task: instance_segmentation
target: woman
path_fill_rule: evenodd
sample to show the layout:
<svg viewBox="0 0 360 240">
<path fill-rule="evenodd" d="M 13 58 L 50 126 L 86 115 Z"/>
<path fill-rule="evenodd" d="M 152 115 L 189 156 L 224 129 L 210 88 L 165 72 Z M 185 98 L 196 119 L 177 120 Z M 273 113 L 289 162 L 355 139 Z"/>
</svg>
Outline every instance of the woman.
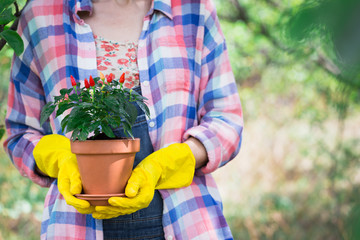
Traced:
<svg viewBox="0 0 360 240">
<path fill-rule="evenodd" d="M 232 239 L 231 232 L 222 213 L 222 203 L 211 173 L 235 157 L 240 148 L 242 128 L 242 112 L 235 82 L 228 59 L 225 41 L 211 0 L 188 1 L 182 0 L 96 0 L 34 0 L 29 2 L 21 17 L 18 30 L 24 41 L 26 51 L 20 56 L 14 58 L 9 89 L 8 111 L 6 121 L 8 137 L 4 145 L 12 161 L 22 174 L 41 186 L 50 188 L 45 200 L 41 235 L 41 239 L 108 239 Z M 108 199 L 112 206 L 91 208 L 87 201 L 77 199 L 71 195 L 81 191 L 78 179 L 72 177 L 79 174 L 68 147 L 68 139 L 61 136 L 60 118 L 52 119 L 41 127 L 39 122 L 41 107 L 58 94 L 61 88 L 71 86 L 70 75 L 82 80 L 90 75 L 97 76 L 99 70 L 106 72 L 128 71 L 127 87 L 133 87 L 148 99 L 151 117 L 139 121 L 141 138 L 149 140 L 146 149 L 137 158 L 136 165 L 126 190 L 127 200 L 116 198 Z M 166 170 L 173 169 L 169 175 L 165 170 L 143 172 L 157 164 L 163 164 Z M 132 46 L 125 48 L 125 57 L 117 58 L 117 45 Z M 55 143 L 65 143 L 60 155 L 57 149 L 48 150 Z M 147 186 L 140 179 L 147 178 L 152 183 Z M 160 221 L 149 221 L 154 218 L 160 214 Z M 153 235 L 145 233 L 150 229 L 154 230 Z M 179 182 L 172 181 L 174 176 Z"/>
</svg>

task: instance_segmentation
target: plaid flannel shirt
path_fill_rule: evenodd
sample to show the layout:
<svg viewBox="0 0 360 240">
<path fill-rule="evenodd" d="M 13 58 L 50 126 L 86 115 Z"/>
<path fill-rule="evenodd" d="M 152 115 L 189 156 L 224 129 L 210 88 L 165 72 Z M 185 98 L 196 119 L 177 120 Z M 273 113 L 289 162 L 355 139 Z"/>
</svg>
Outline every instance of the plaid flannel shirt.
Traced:
<svg viewBox="0 0 360 240">
<path fill-rule="evenodd" d="M 160 191 L 164 201 L 163 222 L 166 239 L 233 239 L 222 211 L 222 203 L 214 180 L 210 173 L 233 159 L 240 149 L 243 123 L 241 106 L 236 86 L 229 62 L 224 37 L 221 31 L 214 6 L 211 0 L 153 0 L 151 8 L 145 18 L 141 35 L 138 44 L 138 63 L 142 93 L 148 100 L 151 118 L 147 119 L 151 141 L 155 151 L 176 142 L 182 142 L 191 136 L 200 140 L 207 150 L 208 164 L 195 172 L 193 183 L 189 187 Z M 41 234 L 41 239 L 103 239 L 102 228 L 102 221 L 79 213 L 71 206 L 67 205 L 57 188 L 57 181 L 37 174 L 35 170 L 35 163 L 32 153 L 35 146 L 42 136 L 53 133 L 62 134 L 60 124 L 62 117 L 54 118 L 53 114 L 48 122 L 43 125 L 39 123 L 41 109 L 47 101 L 52 101 L 62 87 L 71 87 L 70 74 L 77 79 L 84 79 L 90 75 L 97 76 L 96 50 L 91 28 L 77 15 L 78 11 L 92 11 L 92 4 L 90 0 L 34 0 L 29 2 L 20 19 L 18 31 L 24 41 L 25 50 L 21 56 L 14 56 L 8 95 L 8 108 L 6 122 L 8 138 L 4 143 L 4 147 L 19 172 L 41 186 L 50 187 L 45 200 Z"/>
</svg>

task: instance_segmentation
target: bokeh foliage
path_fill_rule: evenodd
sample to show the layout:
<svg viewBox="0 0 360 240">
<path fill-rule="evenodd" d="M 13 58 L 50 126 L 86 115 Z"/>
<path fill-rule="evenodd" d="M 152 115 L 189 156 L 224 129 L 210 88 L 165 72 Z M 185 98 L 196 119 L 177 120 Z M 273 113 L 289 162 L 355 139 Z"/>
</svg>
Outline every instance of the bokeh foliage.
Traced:
<svg viewBox="0 0 360 240">
<path fill-rule="evenodd" d="M 359 44 L 356 40 L 358 35 L 356 27 L 358 15 L 351 14 L 357 7 L 355 0 L 321 0 L 317 1 L 289 0 L 215 0 L 223 31 L 226 38 L 232 67 L 237 81 L 244 110 L 245 126 L 243 147 L 238 158 L 215 173 L 224 199 L 224 211 L 236 239 L 360 239 L 360 206 L 359 202 L 360 166 L 360 136 L 358 128 L 360 105 L 358 63 Z M 25 239 L 19 228 L 38 239 L 42 203 L 45 191 L 19 175 L 2 151 L 0 161 L 0 238 L 9 239 Z M 0 83 L 1 115 L 4 111 L 7 82 L 12 51 L 8 48 L 0 52 Z"/>
<path fill-rule="evenodd" d="M 249 168 L 247 173 L 238 168 L 233 189 L 238 189 L 238 197 L 225 198 L 225 210 L 236 239 L 360 239 L 359 230 L 359 182 L 360 136 L 355 123 L 359 120 L 359 85 L 360 81 L 358 71 L 359 41 L 355 41 L 359 35 L 359 31 L 356 27 L 358 14 L 353 15 L 358 5 L 358 1 L 323 0 L 319 1 L 283 0 L 229 0 L 217 1 L 218 11 L 227 41 L 232 65 L 237 80 L 240 84 L 240 93 L 244 109 L 245 124 L 243 154 L 240 154 L 239 161 L 252 161 L 248 164 L 238 164 Z M 255 142 L 246 142 L 246 136 L 250 139 Z M 219 181 L 224 176 L 218 175 Z"/>
</svg>

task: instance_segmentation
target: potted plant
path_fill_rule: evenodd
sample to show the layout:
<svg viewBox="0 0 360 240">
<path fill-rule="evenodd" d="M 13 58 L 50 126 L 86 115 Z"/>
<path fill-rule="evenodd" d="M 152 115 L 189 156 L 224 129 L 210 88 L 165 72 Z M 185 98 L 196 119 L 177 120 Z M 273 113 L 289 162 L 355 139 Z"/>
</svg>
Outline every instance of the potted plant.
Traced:
<svg viewBox="0 0 360 240">
<path fill-rule="evenodd" d="M 103 204 L 108 202 L 105 200 L 111 196 L 118 196 L 123 194 L 128 178 L 130 177 L 136 152 L 140 151 L 140 139 L 134 138 L 131 129 L 137 117 L 138 112 L 135 104 L 139 106 L 148 117 L 150 112 L 145 102 L 146 99 L 137 92 L 122 86 L 125 79 L 125 73 L 117 80 L 113 73 L 105 77 L 101 72 L 99 77 L 94 77 L 90 76 L 88 81 L 86 78 L 83 85 L 75 80 L 73 76 L 70 77 L 72 88 L 64 88 L 60 90 L 60 95 L 54 97 L 54 101 L 48 102 L 42 109 L 40 121 L 42 125 L 55 111 L 55 118 L 65 113 L 66 115 L 61 122 L 62 131 L 65 133 L 71 132 L 71 151 L 76 154 L 80 173 L 82 180 L 84 194 L 81 194 L 76 197 L 88 200 L 98 200 Z M 129 138 L 123 139 L 116 139 L 112 129 L 122 126 L 125 134 Z M 89 202 L 100 205 L 93 201 Z"/>
</svg>

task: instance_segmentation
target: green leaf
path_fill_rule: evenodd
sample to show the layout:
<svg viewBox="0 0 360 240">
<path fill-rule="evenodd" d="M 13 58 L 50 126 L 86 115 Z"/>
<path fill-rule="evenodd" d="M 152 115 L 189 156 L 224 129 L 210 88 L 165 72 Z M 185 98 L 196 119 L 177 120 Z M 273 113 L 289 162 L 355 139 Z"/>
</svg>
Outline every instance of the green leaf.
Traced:
<svg viewBox="0 0 360 240">
<path fill-rule="evenodd" d="M 74 90 L 72 88 L 70 89 L 68 89 L 64 88 L 60 90 L 60 94 L 63 96 L 67 95 L 65 94 L 69 94 Z"/>
<path fill-rule="evenodd" d="M 89 110 L 93 109 L 93 105 L 92 103 L 84 102 L 80 102 L 82 103 L 77 103 L 76 106 L 77 111 L 83 111 L 81 112 L 87 111 L 91 111 Z"/>
<path fill-rule="evenodd" d="M 123 108 L 119 107 L 118 109 L 118 113 L 122 118 L 127 119 L 125 118 L 129 119 L 132 118 L 130 116 Z"/>
<path fill-rule="evenodd" d="M 81 98 L 83 102 L 92 102 L 90 94 L 88 91 L 82 91 L 81 94 Z"/>
<path fill-rule="evenodd" d="M 76 103 L 61 102 L 60 104 L 59 102 L 57 113 L 56 111 L 56 116 L 58 116 L 65 112 L 67 110 L 76 105 L 74 104 Z"/>
<path fill-rule="evenodd" d="M 1 128 L 0 131 L 0 141 L 3 136 L 5 132 L 5 129 Z"/>
<path fill-rule="evenodd" d="M 99 121 L 94 121 L 96 122 L 92 122 L 88 128 L 88 131 L 91 132 L 95 132 L 96 135 L 98 129 L 101 124 L 101 122 Z"/>
<path fill-rule="evenodd" d="M 107 85 L 105 85 L 103 89 L 103 91 L 107 92 L 106 91 L 112 92 L 111 91 L 113 90 L 111 86 Z"/>
<path fill-rule="evenodd" d="M 18 33 L 12 30 L 8 29 L 7 29 L 2 32 L 0 32 L 0 37 L 6 40 L 10 47 L 14 49 L 15 54 L 18 56 L 24 51 L 24 45 L 22 40 Z"/>
<path fill-rule="evenodd" d="M 111 138 L 115 138 L 115 136 L 112 130 L 109 125 L 105 123 L 106 124 L 102 123 L 101 125 L 103 133 L 104 133 L 109 137 Z"/>
<path fill-rule="evenodd" d="M 83 112 L 78 106 L 73 108 L 69 115 L 70 115 L 68 119 L 67 120 L 67 131 L 71 131 L 76 129 L 80 129 L 82 125 L 91 123 L 92 119 L 90 114 L 86 112 Z"/>
<path fill-rule="evenodd" d="M 133 140 L 134 138 L 134 137 L 132 133 L 132 130 L 126 130 L 126 132 Z"/>
<path fill-rule="evenodd" d="M 71 101 L 78 102 L 79 100 L 79 96 L 76 94 L 71 94 L 70 96 L 69 94 L 69 98 Z"/>
<path fill-rule="evenodd" d="M 112 128 L 116 128 L 120 126 L 121 122 L 120 118 L 118 117 L 111 117 L 107 119 L 109 123 Z"/>
<path fill-rule="evenodd" d="M 45 104 L 41 112 L 40 124 L 42 125 L 47 121 L 51 114 L 55 111 L 56 105 L 53 105 L 53 102 L 47 102 L 49 103 Z"/>
<path fill-rule="evenodd" d="M 11 8 L 9 8 L 5 10 L 1 13 L 0 14 L 0 25 L 5 25 L 17 18 L 12 14 L 12 12 Z"/>
<path fill-rule="evenodd" d="M 67 115 L 62 119 L 61 123 L 62 131 L 65 132 L 65 128 L 67 124 L 68 120 L 70 116 L 70 115 L 71 114 Z M 66 132 L 68 132 L 67 130 Z"/>
<path fill-rule="evenodd" d="M 137 116 L 138 113 L 136 108 L 133 104 L 130 103 L 126 104 L 125 109 L 125 110 L 130 116 L 130 120 L 132 126 L 135 123 Z"/>
<path fill-rule="evenodd" d="M 78 139 L 81 141 L 85 141 L 88 137 L 89 133 L 86 128 L 82 128 L 84 129 L 81 129 L 79 135 L 78 134 Z"/>
<path fill-rule="evenodd" d="M 136 102 L 142 111 L 149 117 L 150 117 L 150 112 L 148 107 L 144 102 L 140 101 L 136 101 Z"/>
<path fill-rule="evenodd" d="M 119 107 L 119 105 L 115 97 L 111 96 L 108 96 L 108 97 L 104 99 L 104 104 L 112 111 L 114 111 L 118 109 Z"/>
<path fill-rule="evenodd" d="M 80 131 L 81 130 L 77 129 L 73 131 L 71 138 L 72 141 L 74 141 L 78 138 Z"/>
<path fill-rule="evenodd" d="M 63 96 L 54 96 L 54 102 L 57 103 L 63 99 Z"/>
<path fill-rule="evenodd" d="M 123 122 L 124 134 L 127 136 L 129 136 L 133 138 L 134 140 L 134 137 L 132 133 L 132 129 L 130 124 Z"/>
<path fill-rule="evenodd" d="M 0 9 L 6 9 L 17 0 L 1 0 L 0 3 Z"/>
</svg>

